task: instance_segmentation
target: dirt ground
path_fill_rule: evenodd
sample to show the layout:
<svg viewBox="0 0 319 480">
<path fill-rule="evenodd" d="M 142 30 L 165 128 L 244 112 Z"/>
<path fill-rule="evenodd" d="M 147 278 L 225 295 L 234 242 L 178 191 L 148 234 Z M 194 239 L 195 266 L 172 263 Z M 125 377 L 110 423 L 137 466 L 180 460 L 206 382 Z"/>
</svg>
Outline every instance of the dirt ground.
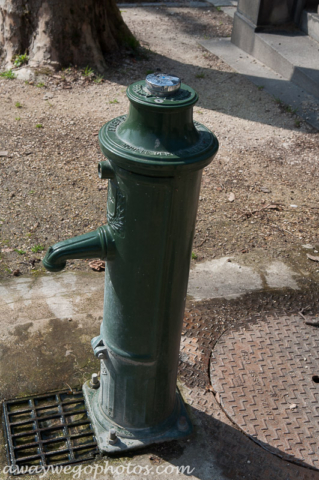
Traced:
<svg viewBox="0 0 319 480">
<path fill-rule="evenodd" d="M 110 61 L 110 68 L 104 79 L 71 67 L 53 76 L 41 75 L 35 82 L 27 83 L 21 80 L 0 79 L 0 140 L 1 194 L 0 215 L 1 237 L 0 276 L 43 271 L 40 261 L 48 247 L 58 241 L 84 233 L 105 223 L 107 183 L 98 179 L 97 164 L 102 159 L 96 135 L 103 124 L 129 109 L 125 92 L 128 85 L 152 72 L 169 72 L 177 75 L 198 91 L 199 101 L 194 110 L 194 118 L 214 131 L 220 142 L 219 152 L 212 164 L 204 170 L 194 246 L 193 263 L 228 254 L 239 255 L 249 253 L 252 259 L 262 256 L 303 258 L 307 268 L 316 279 L 319 269 L 318 263 L 307 260 L 300 246 L 310 244 L 309 253 L 316 255 L 316 245 L 319 251 L 318 222 L 318 168 L 319 152 L 318 133 L 305 123 L 289 107 L 282 104 L 235 72 L 218 58 L 203 49 L 197 42 L 202 38 L 231 36 L 232 18 L 214 8 L 169 8 L 160 6 L 151 8 L 141 7 L 124 9 L 121 14 L 142 45 L 141 52 L 114 56 Z M 67 269 L 89 270 L 88 261 L 70 261 Z"/>
</svg>

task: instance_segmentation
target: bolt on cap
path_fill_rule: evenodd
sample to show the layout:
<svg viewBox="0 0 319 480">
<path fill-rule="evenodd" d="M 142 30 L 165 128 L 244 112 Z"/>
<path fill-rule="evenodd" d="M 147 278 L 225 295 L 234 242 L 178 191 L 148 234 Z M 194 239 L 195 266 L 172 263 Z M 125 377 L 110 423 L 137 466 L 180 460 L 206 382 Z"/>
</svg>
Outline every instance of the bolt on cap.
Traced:
<svg viewBox="0 0 319 480">
<path fill-rule="evenodd" d="M 147 90 L 152 94 L 159 96 L 167 96 L 171 95 L 175 93 L 179 90 L 181 86 L 181 82 L 180 78 L 172 75 L 164 74 L 151 74 L 147 76 L 145 81 Z"/>
</svg>

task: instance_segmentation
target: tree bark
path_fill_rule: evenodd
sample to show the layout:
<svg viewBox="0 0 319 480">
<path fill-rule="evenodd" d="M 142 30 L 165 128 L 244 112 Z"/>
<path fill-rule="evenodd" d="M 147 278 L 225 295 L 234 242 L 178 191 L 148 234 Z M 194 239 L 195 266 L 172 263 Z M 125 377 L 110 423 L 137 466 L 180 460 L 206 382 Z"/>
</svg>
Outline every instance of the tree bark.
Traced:
<svg viewBox="0 0 319 480">
<path fill-rule="evenodd" d="M 0 0 L 0 59 L 7 67 L 12 65 L 13 56 L 27 53 L 29 57 L 29 66 L 34 67 L 49 65 L 56 67 L 73 65 L 84 66 L 88 65 L 94 67 L 99 71 L 105 70 L 106 66 L 105 56 L 119 49 L 121 45 L 135 46 L 137 43 L 132 34 L 122 19 L 120 12 L 114 0 Z"/>
</svg>

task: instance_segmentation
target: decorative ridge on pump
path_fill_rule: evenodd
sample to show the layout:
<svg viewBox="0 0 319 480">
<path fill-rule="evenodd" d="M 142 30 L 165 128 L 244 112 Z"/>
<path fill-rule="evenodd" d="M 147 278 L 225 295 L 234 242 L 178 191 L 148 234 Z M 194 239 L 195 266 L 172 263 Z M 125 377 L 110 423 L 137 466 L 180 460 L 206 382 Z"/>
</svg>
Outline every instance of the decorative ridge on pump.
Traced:
<svg viewBox="0 0 319 480">
<path fill-rule="evenodd" d="M 181 396 L 176 386 L 180 342 L 197 209 L 203 169 L 211 162 L 218 150 L 218 141 L 214 134 L 204 126 L 193 121 L 193 107 L 198 99 L 197 93 L 175 75 L 149 75 L 145 81 L 138 81 L 128 87 L 127 94 L 130 101 L 129 113 L 116 118 L 105 124 L 99 132 L 100 147 L 107 160 L 100 162 L 98 168 L 99 178 L 108 180 L 107 209 L 107 224 L 92 232 L 58 243 L 49 249 L 43 261 L 45 267 L 52 272 L 62 271 L 68 258 L 100 258 L 106 261 L 104 311 L 100 332 L 91 342 L 94 354 L 100 362 L 100 379 L 95 375 L 82 386 L 85 400 L 100 452 L 119 452 L 190 435 L 192 431 L 192 424 Z"/>
</svg>

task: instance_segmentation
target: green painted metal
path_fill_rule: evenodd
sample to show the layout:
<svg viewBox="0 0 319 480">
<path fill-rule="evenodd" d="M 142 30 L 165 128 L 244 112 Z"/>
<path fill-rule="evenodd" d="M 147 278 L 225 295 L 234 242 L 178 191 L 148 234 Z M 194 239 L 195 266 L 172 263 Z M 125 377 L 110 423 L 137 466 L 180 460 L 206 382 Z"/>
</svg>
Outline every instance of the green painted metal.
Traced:
<svg viewBox="0 0 319 480">
<path fill-rule="evenodd" d="M 146 175 L 170 177 L 202 169 L 210 162 L 218 149 L 218 142 L 216 138 L 205 126 L 193 121 L 193 111 L 192 106 L 199 100 L 196 92 L 191 88 L 183 84 L 177 94 L 166 98 L 160 98 L 154 97 L 143 89 L 145 82 L 140 80 L 127 88 L 127 95 L 130 101 L 129 116 L 124 115 L 116 118 L 102 127 L 99 134 L 99 140 L 102 152 L 108 157 L 112 164 L 135 173 Z"/>
<path fill-rule="evenodd" d="M 110 249 L 114 250 L 112 233 L 107 224 L 96 230 L 65 241 L 60 242 L 51 247 L 50 247 L 43 260 L 43 264 L 48 271 L 55 272 L 59 272 L 65 268 L 67 259 L 101 258 L 102 259 L 110 258 L 111 254 Z"/>
<path fill-rule="evenodd" d="M 191 434 L 192 427 L 181 398 L 176 389 L 179 349 L 195 223 L 203 168 L 212 160 L 218 149 L 218 140 L 207 128 L 193 120 L 193 106 L 198 98 L 195 90 L 183 84 L 177 92 L 167 97 L 158 97 L 147 90 L 143 80 L 128 87 L 127 94 L 130 101 L 129 114 L 114 119 L 102 127 L 98 136 L 102 151 L 109 160 L 99 163 L 100 178 L 109 178 L 107 206 L 107 225 L 89 234 L 59 243 L 49 250 L 44 260 L 45 267 L 55 272 L 64 267 L 66 258 L 87 258 L 93 255 L 106 259 L 104 311 L 100 334 L 91 341 L 94 352 L 101 362 L 100 388 L 93 390 L 87 382 L 83 390 L 101 451 L 118 451 Z M 116 441 L 108 436 L 111 428 L 115 428 Z"/>
</svg>

